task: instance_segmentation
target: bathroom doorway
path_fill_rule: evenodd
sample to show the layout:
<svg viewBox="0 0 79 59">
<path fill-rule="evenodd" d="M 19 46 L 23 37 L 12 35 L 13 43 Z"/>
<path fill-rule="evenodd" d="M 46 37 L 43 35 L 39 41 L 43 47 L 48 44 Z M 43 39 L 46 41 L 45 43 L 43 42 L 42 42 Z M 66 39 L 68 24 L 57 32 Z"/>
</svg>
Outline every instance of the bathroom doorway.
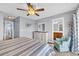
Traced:
<svg viewBox="0 0 79 59">
<path fill-rule="evenodd" d="M 14 37 L 14 22 L 9 20 L 4 20 L 4 38 L 3 36 L 4 40 L 6 40 L 13 39 Z"/>
</svg>

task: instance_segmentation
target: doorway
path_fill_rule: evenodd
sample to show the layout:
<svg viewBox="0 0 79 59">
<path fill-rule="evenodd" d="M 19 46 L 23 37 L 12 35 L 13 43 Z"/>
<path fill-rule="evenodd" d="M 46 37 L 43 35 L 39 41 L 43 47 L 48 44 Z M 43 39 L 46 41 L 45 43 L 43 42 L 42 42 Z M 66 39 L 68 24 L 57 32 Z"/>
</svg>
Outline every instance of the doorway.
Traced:
<svg viewBox="0 0 79 59">
<path fill-rule="evenodd" d="M 4 40 L 6 40 L 13 39 L 14 37 L 14 22 L 13 21 L 5 20 L 4 21 L 4 36 L 3 34 L 4 38 L 3 36 Z"/>
</svg>

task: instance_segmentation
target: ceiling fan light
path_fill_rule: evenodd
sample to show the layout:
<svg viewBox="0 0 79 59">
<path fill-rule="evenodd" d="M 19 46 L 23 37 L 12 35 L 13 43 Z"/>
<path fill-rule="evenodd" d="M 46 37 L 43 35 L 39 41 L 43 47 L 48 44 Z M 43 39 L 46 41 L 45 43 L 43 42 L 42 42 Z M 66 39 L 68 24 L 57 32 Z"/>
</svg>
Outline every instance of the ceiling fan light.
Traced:
<svg viewBox="0 0 79 59">
<path fill-rule="evenodd" d="M 28 13 L 31 15 L 35 15 L 35 10 L 30 7 L 29 6 Z"/>
<path fill-rule="evenodd" d="M 36 13 L 33 11 L 29 11 L 30 16 L 31 15 L 34 15 Z"/>
</svg>

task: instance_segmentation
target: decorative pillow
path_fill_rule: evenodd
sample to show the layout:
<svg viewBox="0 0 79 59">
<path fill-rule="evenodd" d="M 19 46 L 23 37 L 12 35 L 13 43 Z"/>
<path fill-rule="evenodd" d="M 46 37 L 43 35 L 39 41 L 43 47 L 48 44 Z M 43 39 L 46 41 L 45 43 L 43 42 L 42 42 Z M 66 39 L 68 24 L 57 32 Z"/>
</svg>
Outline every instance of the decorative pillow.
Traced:
<svg viewBox="0 0 79 59">
<path fill-rule="evenodd" d="M 62 45 L 63 41 L 64 41 L 66 40 L 62 37 L 63 38 L 56 38 L 56 41 L 57 43 Z"/>
</svg>

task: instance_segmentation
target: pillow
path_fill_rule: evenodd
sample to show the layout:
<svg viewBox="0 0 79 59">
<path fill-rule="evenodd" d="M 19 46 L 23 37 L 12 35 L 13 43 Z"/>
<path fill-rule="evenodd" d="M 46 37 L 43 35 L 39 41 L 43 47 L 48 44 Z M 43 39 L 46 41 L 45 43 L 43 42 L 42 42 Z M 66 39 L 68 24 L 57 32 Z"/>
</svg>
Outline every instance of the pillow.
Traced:
<svg viewBox="0 0 79 59">
<path fill-rule="evenodd" d="M 59 43 L 57 44 L 62 44 L 64 40 L 65 41 L 66 40 L 62 37 L 63 38 L 56 38 L 56 41 L 55 42 Z"/>
</svg>

